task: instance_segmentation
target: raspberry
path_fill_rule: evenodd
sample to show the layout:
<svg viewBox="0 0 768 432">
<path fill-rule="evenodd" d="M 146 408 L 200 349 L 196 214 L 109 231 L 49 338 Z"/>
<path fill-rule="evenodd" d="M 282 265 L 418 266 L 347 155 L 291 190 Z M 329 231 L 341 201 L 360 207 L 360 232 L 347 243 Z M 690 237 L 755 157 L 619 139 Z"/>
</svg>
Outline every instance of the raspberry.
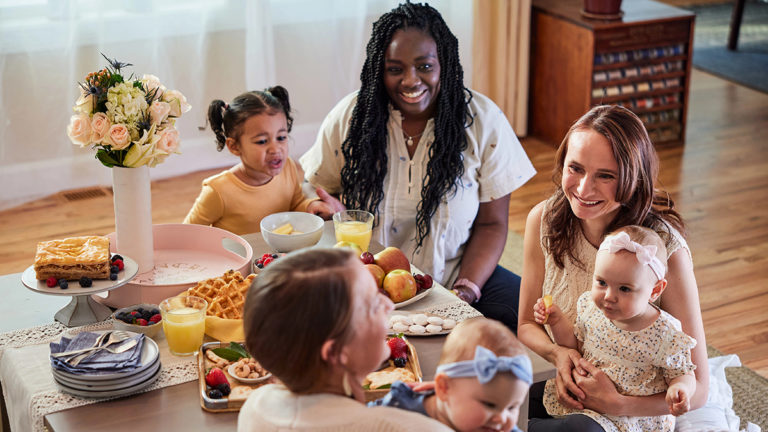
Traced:
<svg viewBox="0 0 768 432">
<path fill-rule="evenodd" d="M 208 372 L 205 377 L 206 384 L 213 388 L 217 388 L 221 384 L 228 384 L 227 378 L 224 373 L 221 369 L 217 367 L 213 367 Z"/>
<path fill-rule="evenodd" d="M 92 282 L 91 278 L 84 276 L 83 276 L 79 279 L 79 283 L 81 287 L 86 287 L 84 288 L 90 287 L 92 286 Z"/>
<path fill-rule="evenodd" d="M 54 277 L 49 277 L 46 281 L 46 282 L 47 287 L 54 287 L 56 286 L 58 282 L 56 278 Z"/>
<path fill-rule="evenodd" d="M 148 321 L 146 319 L 140 318 L 135 320 L 135 324 L 142 326 L 146 326 L 148 325 Z"/>
<path fill-rule="evenodd" d="M 272 254 L 270 253 L 264 253 L 261 258 L 263 259 L 261 260 L 272 257 Z"/>
<path fill-rule="evenodd" d="M 150 322 L 155 323 L 159 322 L 163 319 L 162 318 L 161 314 L 157 313 L 153 315 L 152 316 L 149 320 Z"/>
<path fill-rule="evenodd" d="M 130 315 L 135 317 L 136 316 L 140 316 L 140 312 L 139 312 L 136 310 L 130 312 Z"/>
<path fill-rule="evenodd" d="M 122 271 L 124 268 L 124 263 L 122 259 L 117 259 L 113 261 L 113 265 L 117 266 L 120 271 Z"/>
<path fill-rule="evenodd" d="M 271 257 L 267 258 L 263 261 L 263 265 L 265 266 L 272 262 L 275 259 L 270 256 Z"/>
<path fill-rule="evenodd" d="M 59 281 L 59 285 L 60 289 L 67 289 L 68 287 L 68 282 L 66 279 L 62 279 Z"/>
</svg>

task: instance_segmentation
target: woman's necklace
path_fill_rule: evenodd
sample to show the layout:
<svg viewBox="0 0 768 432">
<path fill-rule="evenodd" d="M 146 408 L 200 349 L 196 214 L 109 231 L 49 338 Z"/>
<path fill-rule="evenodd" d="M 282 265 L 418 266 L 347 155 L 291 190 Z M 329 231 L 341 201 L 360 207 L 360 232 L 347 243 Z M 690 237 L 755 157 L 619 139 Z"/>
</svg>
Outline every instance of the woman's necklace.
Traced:
<svg viewBox="0 0 768 432">
<path fill-rule="evenodd" d="M 406 144 L 409 148 L 410 147 L 414 145 L 413 140 L 415 138 L 419 138 L 424 132 L 424 130 L 420 133 L 413 135 L 408 135 L 403 128 L 403 134 L 406 139 Z"/>
</svg>

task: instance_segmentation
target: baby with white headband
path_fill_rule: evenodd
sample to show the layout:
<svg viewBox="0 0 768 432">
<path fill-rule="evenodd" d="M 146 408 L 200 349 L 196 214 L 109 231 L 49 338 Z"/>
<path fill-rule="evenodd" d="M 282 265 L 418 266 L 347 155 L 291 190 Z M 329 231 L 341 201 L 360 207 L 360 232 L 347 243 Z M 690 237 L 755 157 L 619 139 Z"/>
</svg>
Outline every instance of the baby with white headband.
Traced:
<svg viewBox="0 0 768 432">
<path fill-rule="evenodd" d="M 558 402 L 554 383 L 547 383 L 544 393 L 544 404 L 549 414 L 557 418 L 532 421 L 530 431 L 549 431 L 557 427 L 558 416 L 571 415 L 586 415 L 599 424 L 606 431 L 674 431 L 675 416 L 688 412 L 696 384 L 690 350 L 697 344 L 694 339 L 682 332 L 679 321 L 653 304 L 666 288 L 666 249 L 663 241 L 655 231 L 639 226 L 626 226 L 606 236 L 597 251 L 592 288 L 580 296 L 577 302 L 577 317 L 575 326 L 567 319 L 557 305 L 546 306 L 543 299 L 539 298 L 534 307 L 534 317 L 537 323 L 549 325 L 555 344 L 580 350 L 584 358 L 606 373 L 621 394 L 639 396 L 665 393 L 670 415 L 642 417 L 615 416 L 600 414 L 590 410 L 571 410 Z M 587 371 L 577 367 L 574 372 L 586 375 Z"/>
<path fill-rule="evenodd" d="M 516 427 L 520 407 L 525 400 L 532 378 L 531 363 L 523 346 L 506 326 L 497 321 L 481 317 L 466 319 L 458 324 L 446 338 L 435 376 L 434 389 L 423 392 L 414 391 L 407 385 L 398 381 L 393 384 L 389 393 L 383 398 L 368 404 L 392 406 L 422 413 L 438 420 L 457 431 L 519 431 Z"/>
</svg>

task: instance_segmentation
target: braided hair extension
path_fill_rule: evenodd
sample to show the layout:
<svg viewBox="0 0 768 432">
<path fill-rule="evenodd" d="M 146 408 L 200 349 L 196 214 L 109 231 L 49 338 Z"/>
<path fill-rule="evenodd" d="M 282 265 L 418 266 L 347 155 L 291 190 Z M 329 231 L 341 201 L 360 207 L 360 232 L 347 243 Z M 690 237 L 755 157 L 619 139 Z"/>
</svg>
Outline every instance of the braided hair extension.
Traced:
<svg viewBox="0 0 768 432">
<path fill-rule="evenodd" d="M 395 32 L 402 29 L 411 28 L 419 29 L 435 40 L 441 69 L 440 84 L 434 121 L 435 125 L 434 142 L 430 147 L 425 181 L 417 211 L 417 249 L 421 247 L 430 230 L 430 222 L 444 196 L 455 191 L 464 172 L 462 152 L 467 148 L 467 140 L 464 129 L 472 124 L 473 119 L 468 107 L 472 97 L 470 91 L 463 86 L 463 70 L 459 61 L 458 42 L 437 10 L 425 4 L 405 3 L 383 15 L 374 23 L 372 34 L 366 49 L 367 56 L 361 74 L 361 86 L 350 122 L 350 132 L 341 146 L 345 161 L 341 171 L 342 201 L 347 208 L 364 209 L 376 214 L 383 197 L 383 181 L 387 172 L 388 156 L 386 152 L 387 146 L 388 98 L 383 78 L 385 54 Z"/>
<path fill-rule="evenodd" d="M 288 91 L 283 86 L 274 86 L 261 91 L 252 91 L 243 93 L 238 96 L 228 105 L 222 100 L 216 99 L 209 104 L 208 113 L 208 121 L 215 134 L 217 143 L 217 150 L 221 151 L 225 146 L 227 138 L 232 138 L 237 142 L 242 132 L 242 125 L 249 117 L 265 113 L 272 115 L 281 112 L 285 113 L 287 124 L 287 132 L 291 131 L 293 120 L 291 113 Z"/>
</svg>

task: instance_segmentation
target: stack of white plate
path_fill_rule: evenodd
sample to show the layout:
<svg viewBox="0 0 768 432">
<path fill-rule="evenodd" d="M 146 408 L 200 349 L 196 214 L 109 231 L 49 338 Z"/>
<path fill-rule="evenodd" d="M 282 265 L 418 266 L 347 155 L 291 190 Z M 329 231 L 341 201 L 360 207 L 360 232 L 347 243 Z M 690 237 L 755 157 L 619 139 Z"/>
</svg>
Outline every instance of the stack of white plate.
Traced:
<svg viewBox="0 0 768 432">
<path fill-rule="evenodd" d="M 151 385 L 159 376 L 161 369 L 158 345 L 150 338 L 145 336 L 141 356 L 141 365 L 136 368 L 124 371 L 94 374 L 74 374 L 53 368 L 52 371 L 54 379 L 62 391 L 81 397 L 98 398 L 118 397 L 133 394 Z"/>
</svg>

